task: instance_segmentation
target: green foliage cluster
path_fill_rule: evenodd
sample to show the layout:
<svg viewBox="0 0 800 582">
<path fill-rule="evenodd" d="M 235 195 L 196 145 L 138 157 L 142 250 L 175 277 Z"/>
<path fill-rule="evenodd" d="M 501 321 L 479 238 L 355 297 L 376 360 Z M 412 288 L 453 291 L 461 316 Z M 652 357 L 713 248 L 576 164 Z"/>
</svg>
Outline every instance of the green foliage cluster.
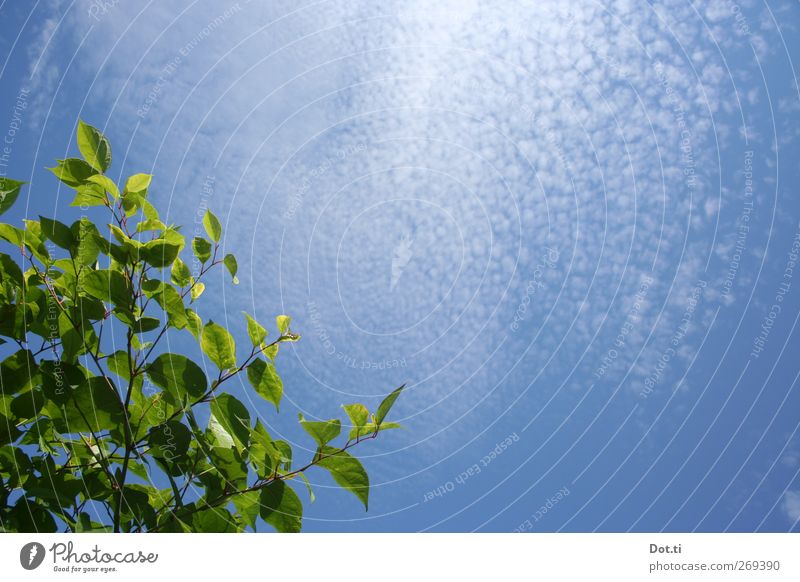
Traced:
<svg viewBox="0 0 800 582">
<path fill-rule="evenodd" d="M 344 428 L 339 418 L 325 421 L 298 420 L 315 444 L 314 456 L 298 466 L 289 443 L 273 437 L 236 397 L 219 389 L 224 383 L 243 372 L 255 392 L 278 409 L 285 389 L 275 367 L 281 343 L 299 341 L 288 316 L 278 315 L 275 324 L 276 339 L 269 341 L 267 328 L 245 313 L 249 345 L 242 351 L 225 326 L 201 319 L 193 307 L 204 292 L 203 276 L 221 263 L 237 284 L 237 260 L 230 254 L 220 257 L 221 223 L 209 210 L 202 221 L 207 235 L 189 241 L 196 275 L 180 257 L 188 243 L 177 226 L 165 224 L 147 198 L 152 176 L 138 173 L 128 178 L 121 190 L 106 174 L 112 159 L 110 143 L 98 129 L 80 121 L 76 141 L 82 157 L 61 160 L 50 170 L 76 193 L 72 206 L 105 208 L 112 223 L 100 228 L 85 216 L 69 226 L 55 219 L 24 220 L 24 228 L 0 223 L 0 239 L 18 249 L 13 256 L 0 252 L 0 341 L 6 354 L 0 365 L 0 531 L 233 532 L 255 529 L 259 517 L 282 533 L 300 531 L 304 506 L 290 483 L 302 478 L 314 500 L 305 472 L 315 466 L 328 471 L 336 482 L 368 507 L 369 477 L 361 464 L 347 449 L 398 425 L 384 420 L 403 387 L 392 392 L 373 414 L 362 404 L 344 405 L 350 430 L 343 445 L 334 445 Z M 169 329 L 189 332 L 219 374 L 209 381 L 203 368 L 186 356 L 157 349 Z M 5 213 L 17 198 L 24 183 L 0 177 L 0 214 Z"/>
</svg>

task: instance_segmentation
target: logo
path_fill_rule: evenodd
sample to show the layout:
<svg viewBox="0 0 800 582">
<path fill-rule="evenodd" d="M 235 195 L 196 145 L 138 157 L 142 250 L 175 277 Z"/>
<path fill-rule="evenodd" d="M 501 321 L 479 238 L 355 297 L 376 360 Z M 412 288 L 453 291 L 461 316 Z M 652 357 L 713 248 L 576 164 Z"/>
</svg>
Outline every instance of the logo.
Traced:
<svg viewBox="0 0 800 582">
<path fill-rule="evenodd" d="M 45 549 L 43 545 L 37 542 L 30 542 L 23 546 L 20 552 L 20 562 L 23 568 L 27 570 L 33 570 L 40 566 L 45 557 Z"/>
</svg>

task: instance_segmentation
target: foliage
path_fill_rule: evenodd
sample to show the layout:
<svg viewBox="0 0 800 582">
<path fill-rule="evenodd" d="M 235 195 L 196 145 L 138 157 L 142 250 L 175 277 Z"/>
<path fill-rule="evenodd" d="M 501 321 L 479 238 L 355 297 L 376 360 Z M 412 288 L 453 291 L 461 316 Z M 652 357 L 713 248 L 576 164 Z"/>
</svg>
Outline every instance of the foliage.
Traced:
<svg viewBox="0 0 800 582">
<path fill-rule="evenodd" d="M 9 531 L 219 532 L 255 530 L 259 517 L 282 533 L 301 530 L 303 506 L 292 484 L 314 466 L 327 470 L 335 481 L 368 507 L 369 479 L 361 463 L 346 451 L 396 424 L 383 421 L 403 386 L 392 392 L 372 415 L 361 403 L 344 406 L 351 428 L 343 445 L 333 446 L 342 431 L 341 420 L 299 420 L 317 448 L 311 459 L 297 467 L 290 443 L 273 437 L 236 397 L 219 387 L 243 372 L 255 392 L 278 409 L 285 389 L 276 364 L 281 343 L 299 341 L 286 315 L 276 317 L 277 338 L 268 343 L 268 329 L 246 313 L 247 349 L 220 323 L 202 321 L 194 308 L 204 289 L 203 276 L 222 263 L 236 284 L 238 264 L 232 254 L 221 256 L 222 225 L 209 210 L 202 221 L 208 237 L 196 237 L 188 244 L 178 226 L 164 224 L 148 198 L 151 175 L 135 174 L 120 188 L 106 175 L 112 159 L 111 146 L 102 132 L 80 121 L 76 138 L 82 158 L 60 159 L 51 171 L 76 193 L 73 205 L 105 214 L 112 223 L 101 227 L 85 217 L 69 225 L 53 219 L 25 220 L 22 228 L 0 223 L 0 238 L 18 251 L 0 254 L 0 341 L 6 353 L 0 367 L 0 530 Z M 218 373 L 209 380 L 202 366 L 183 354 L 159 351 L 168 330 L 182 330 L 192 336 Z M 24 183 L 0 177 L 0 215 L 6 212 L 17 198 Z M 198 266 L 194 276 L 187 263 Z M 180 257 L 193 253 L 192 262 Z"/>
</svg>

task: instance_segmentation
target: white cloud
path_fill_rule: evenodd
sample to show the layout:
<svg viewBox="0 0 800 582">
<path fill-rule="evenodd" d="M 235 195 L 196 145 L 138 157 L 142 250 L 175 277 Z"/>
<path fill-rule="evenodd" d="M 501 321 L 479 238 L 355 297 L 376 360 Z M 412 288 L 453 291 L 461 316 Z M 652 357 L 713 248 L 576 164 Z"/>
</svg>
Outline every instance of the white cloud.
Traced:
<svg viewBox="0 0 800 582">
<path fill-rule="evenodd" d="M 794 523 L 800 520 L 800 491 L 787 491 L 784 495 L 781 507 L 787 518 Z"/>
</svg>

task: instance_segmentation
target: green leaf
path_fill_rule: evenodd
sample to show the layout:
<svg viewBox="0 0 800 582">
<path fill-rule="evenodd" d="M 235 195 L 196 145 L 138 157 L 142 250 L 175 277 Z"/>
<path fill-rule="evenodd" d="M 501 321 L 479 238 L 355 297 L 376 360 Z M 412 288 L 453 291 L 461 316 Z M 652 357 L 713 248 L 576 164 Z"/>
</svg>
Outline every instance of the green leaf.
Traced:
<svg viewBox="0 0 800 582">
<path fill-rule="evenodd" d="M 139 233 L 147 231 L 164 231 L 167 227 L 161 220 L 157 219 L 147 219 L 142 221 L 138 223 L 136 228 L 136 232 Z"/>
<path fill-rule="evenodd" d="M 233 284 L 239 284 L 239 280 L 237 276 L 238 269 L 238 265 L 235 257 L 231 254 L 226 254 L 223 260 L 224 265 L 225 265 L 232 277 Z"/>
<path fill-rule="evenodd" d="M 74 222 L 70 227 L 71 232 L 76 244 L 71 251 L 71 253 L 77 263 L 84 266 L 89 266 L 95 263 L 101 250 L 98 240 L 102 238 L 94 224 L 87 217 L 83 217 L 79 220 Z"/>
<path fill-rule="evenodd" d="M 143 247 L 141 253 L 141 257 L 150 265 L 157 268 L 164 268 L 172 265 L 180 251 L 180 247 L 170 243 L 162 239 L 156 239 L 146 243 Z"/>
<path fill-rule="evenodd" d="M 39 503 L 28 499 L 23 496 L 19 498 L 11 513 L 11 518 L 16 524 L 17 531 L 28 533 L 52 533 L 57 531 L 57 526 L 52 514 Z"/>
<path fill-rule="evenodd" d="M 103 188 L 93 183 L 76 186 L 76 195 L 71 204 L 71 206 L 78 206 L 85 207 L 108 205 L 108 201 Z"/>
<path fill-rule="evenodd" d="M 277 480 L 262 488 L 260 495 L 260 516 L 280 533 L 298 533 L 302 527 L 302 504 L 296 493 L 283 480 Z"/>
<path fill-rule="evenodd" d="M 236 367 L 235 350 L 235 343 L 233 338 L 229 332 L 223 327 L 209 320 L 209 323 L 204 326 L 200 340 L 201 349 L 220 370 L 226 370 Z"/>
<path fill-rule="evenodd" d="M 114 315 L 121 321 L 127 325 L 134 333 L 139 334 L 151 331 L 161 326 L 161 320 L 153 317 L 144 316 L 137 319 L 131 312 L 124 308 L 116 307 L 113 311 Z"/>
<path fill-rule="evenodd" d="M 69 159 L 57 160 L 57 166 L 48 169 L 64 183 L 73 188 L 77 188 L 86 183 L 89 177 L 98 173 L 95 169 L 85 161 L 78 158 L 67 158 Z"/>
<path fill-rule="evenodd" d="M 50 263 L 50 257 L 44 242 L 44 233 L 39 222 L 25 219 L 23 221 L 26 227 L 23 233 L 23 244 L 38 258 L 44 263 Z"/>
<path fill-rule="evenodd" d="M 323 457 L 316 463 L 321 467 L 329 471 L 336 483 L 354 494 L 364 505 L 368 511 L 369 478 L 361 463 L 347 452 L 331 447 L 322 447 L 320 453 Z"/>
<path fill-rule="evenodd" d="M 353 440 L 361 437 L 374 434 L 386 430 L 404 428 L 399 423 L 393 422 L 387 422 L 385 421 L 381 423 L 380 427 L 378 427 L 372 422 L 367 423 L 361 427 L 353 427 L 349 434 L 349 439 Z"/>
<path fill-rule="evenodd" d="M 63 405 L 69 401 L 72 392 L 85 381 L 86 377 L 85 373 L 79 366 L 73 365 L 63 361 L 56 361 L 44 360 L 40 362 L 39 369 L 41 373 L 42 381 L 42 386 L 45 396 L 59 406 Z"/>
<path fill-rule="evenodd" d="M 86 161 L 97 171 L 103 173 L 107 170 L 111 163 L 112 158 L 111 147 L 108 141 L 102 133 L 94 127 L 79 120 L 77 132 L 77 142 L 79 150 Z"/>
<path fill-rule="evenodd" d="M 113 385 L 109 386 L 103 377 L 91 377 L 83 381 L 72 393 L 72 397 L 62 408 L 62 418 L 53 418 L 57 431 L 64 433 L 92 432 L 96 434 L 103 430 L 118 429 L 124 421 L 123 411 L 116 390 Z"/>
<path fill-rule="evenodd" d="M 278 411 L 283 392 L 283 385 L 281 379 L 278 375 L 273 364 L 267 362 L 257 357 L 247 368 L 247 375 L 248 379 L 258 394 L 275 405 Z"/>
<path fill-rule="evenodd" d="M 104 175 L 100 174 L 95 175 L 91 176 L 86 181 L 96 184 L 104 189 L 104 191 L 109 193 L 116 199 L 120 198 L 120 193 L 116 184 L 111 179 Z"/>
<path fill-rule="evenodd" d="M 260 495 L 259 491 L 252 491 L 234 496 L 232 499 L 233 504 L 241 517 L 243 522 L 253 528 L 255 532 L 257 519 L 259 515 L 259 499 Z"/>
<path fill-rule="evenodd" d="M 21 188 L 25 183 L 4 177 L 0 177 L 0 215 L 4 214 L 15 202 L 19 194 Z"/>
<path fill-rule="evenodd" d="M 191 289 L 190 293 L 192 302 L 196 301 L 202 294 L 205 289 L 205 284 L 201 282 L 195 282 Z"/>
<path fill-rule="evenodd" d="M 8 255 L 4 253 L 0 253 L 0 273 L 2 276 L 4 281 L 12 281 L 17 287 L 22 287 L 23 283 L 23 278 L 22 271 L 14 260 Z"/>
<path fill-rule="evenodd" d="M 27 387 L 38 371 L 38 367 L 35 361 L 32 353 L 28 350 L 20 350 L 8 357 L 0 363 L 0 395 L 11 396 L 21 391 Z"/>
<path fill-rule="evenodd" d="M 312 488 L 311 484 L 305 474 L 305 472 L 300 472 L 299 475 L 303 481 L 307 488 L 309 494 L 310 502 L 314 503 L 315 499 L 315 495 Z"/>
<path fill-rule="evenodd" d="M 250 439 L 250 414 L 244 405 L 237 399 L 229 394 L 223 393 L 216 396 L 211 402 L 210 406 L 211 412 L 216 419 L 229 434 L 233 437 L 238 449 L 243 450 L 248 447 Z"/>
<path fill-rule="evenodd" d="M 243 312 L 247 320 L 247 326 L 248 334 L 254 347 L 260 346 L 268 334 L 267 330 L 262 326 L 253 318 L 245 312 Z"/>
<path fill-rule="evenodd" d="M 173 404 L 180 406 L 186 395 L 195 400 L 204 395 L 208 388 L 207 379 L 201 367 L 188 358 L 179 354 L 165 353 L 158 356 L 146 370 L 153 383 L 164 390 L 169 396 Z"/>
<path fill-rule="evenodd" d="M 176 258 L 173 263 L 171 269 L 171 282 L 179 287 L 186 287 L 191 282 L 191 273 L 188 267 L 180 258 Z"/>
<path fill-rule="evenodd" d="M 149 188 L 150 183 L 153 175 L 140 173 L 139 174 L 135 174 L 129 177 L 126 183 L 124 190 L 125 194 L 142 192 Z"/>
<path fill-rule="evenodd" d="M 398 397 L 405 387 L 405 385 L 403 385 L 396 389 L 387 396 L 381 403 L 376 413 L 375 424 L 379 427 L 390 410 Z"/>
<path fill-rule="evenodd" d="M 156 280 L 148 280 L 143 283 L 142 288 L 146 296 L 154 299 L 168 315 L 168 319 L 170 324 L 177 329 L 182 329 L 187 325 L 188 321 L 185 307 L 181 296 L 178 292 L 172 285 Z"/>
<path fill-rule="evenodd" d="M 353 429 L 358 429 L 364 426 L 368 422 L 369 416 L 368 409 L 362 404 L 355 403 L 357 404 L 342 405 L 345 411 L 352 423 Z"/>
<path fill-rule="evenodd" d="M 133 300 L 133 291 L 127 278 L 121 273 L 117 271 L 107 270 L 88 270 L 81 278 L 81 285 L 84 291 L 93 297 L 120 306 L 128 308 Z"/>
<path fill-rule="evenodd" d="M 280 315 L 276 317 L 276 322 L 278 329 L 280 336 L 286 335 L 289 331 L 291 321 L 291 317 L 286 315 Z"/>
<path fill-rule="evenodd" d="M 205 263 L 210 259 L 211 255 L 211 244 L 207 240 L 200 237 L 194 237 L 192 243 L 192 247 L 195 255 L 201 263 Z"/>
<path fill-rule="evenodd" d="M 126 352 L 122 350 L 118 350 L 112 354 L 108 355 L 106 361 L 109 368 L 112 372 L 124 380 L 129 380 L 131 375 L 130 370 L 130 364 L 128 356 Z"/>
<path fill-rule="evenodd" d="M 232 435 L 225 428 L 213 414 L 209 417 L 208 430 L 208 441 L 216 447 L 226 449 L 230 448 L 231 450 L 236 445 Z"/>
<path fill-rule="evenodd" d="M 221 473 L 228 482 L 228 485 L 235 487 L 237 482 L 245 483 L 248 475 L 247 466 L 242 457 L 242 453 L 235 448 L 225 447 L 226 448 L 214 446 L 209 451 L 209 457 L 215 469 Z"/>
<path fill-rule="evenodd" d="M 215 507 L 202 510 L 192 515 L 192 521 L 193 531 L 199 533 L 234 533 L 239 530 L 233 517 L 228 510 L 219 507 Z"/>
<path fill-rule="evenodd" d="M 149 433 L 147 439 L 148 444 L 151 448 L 151 454 L 156 457 L 170 461 L 176 461 L 186 453 L 192 440 L 192 434 L 188 427 L 181 423 L 173 420 L 170 420 L 152 428 Z"/>
<path fill-rule="evenodd" d="M 22 244 L 23 234 L 23 230 L 8 224 L 0 224 L 0 239 L 4 240 L 15 246 L 19 246 Z"/>
<path fill-rule="evenodd" d="M 299 422 L 304 429 L 317 443 L 320 447 L 324 446 L 339 435 L 341 431 L 341 422 L 337 419 L 333 419 L 325 421 L 306 421 L 301 413 L 299 413 Z"/>
<path fill-rule="evenodd" d="M 40 222 L 44 236 L 60 247 L 69 250 L 76 242 L 69 227 L 61 222 L 40 216 Z"/>
<path fill-rule="evenodd" d="M 185 314 L 187 318 L 187 322 L 186 326 L 195 338 L 199 341 L 203 326 L 202 319 L 195 311 L 186 307 Z"/>
<path fill-rule="evenodd" d="M 209 210 L 207 210 L 203 218 L 203 225 L 210 239 L 216 243 L 220 241 L 222 230 L 221 224 L 215 215 Z"/>
</svg>

